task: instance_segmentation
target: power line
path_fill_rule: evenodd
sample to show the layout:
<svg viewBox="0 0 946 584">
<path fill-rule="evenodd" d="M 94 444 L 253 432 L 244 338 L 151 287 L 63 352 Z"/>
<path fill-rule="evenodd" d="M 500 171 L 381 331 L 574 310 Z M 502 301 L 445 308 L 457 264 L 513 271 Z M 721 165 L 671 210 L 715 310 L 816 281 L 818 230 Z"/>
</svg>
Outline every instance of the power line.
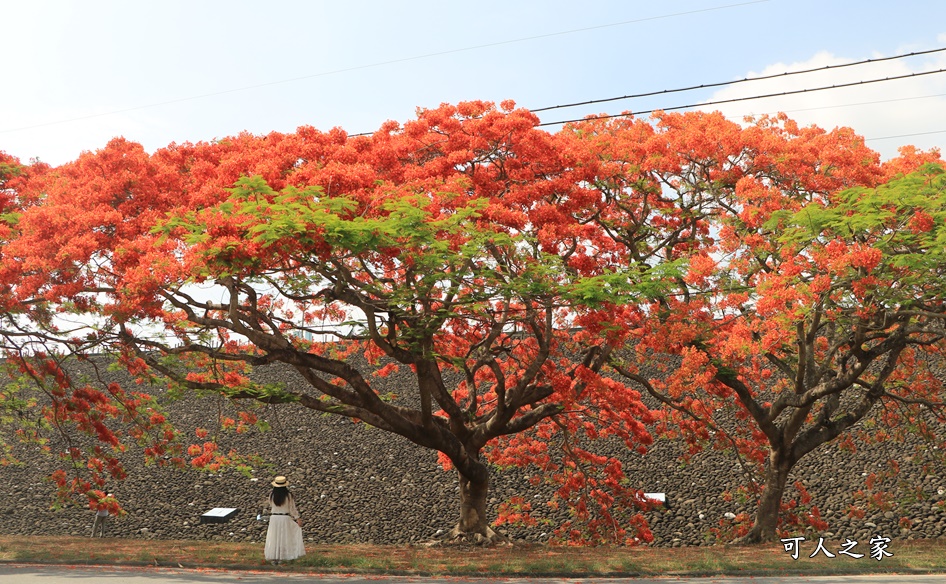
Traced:
<svg viewBox="0 0 946 584">
<path fill-rule="evenodd" d="M 278 85 L 366 69 L 441 56 L 518 43 L 602 29 L 715 11 L 769 2 L 771 0 L 749 0 L 741 2 L 650 17 L 646 17 L 549 33 L 542 34 L 454 49 L 447 50 L 338 69 L 302 76 L 213 92 L 100 113 L 19 127 L 0 130 L 0 133 L 14 132 L 67 123 L 157 107 Z"/>
<path fill-rule="evenodd" d="M 931 95 L 916 96 L 861 102 L 806 108 L 798 108 L 787 110 L 781 110 L 787 114 L 798 112 L 803 112 L 839 108 L 853 107 L 915 100 L 936 98 L 946 96 L 946 94 L 929 94 Z M 869 137 L 863 139 L 866 141 L 873 141 L 900 138 L 946 133 L 946 129 L 945 130 L 932 131 L 877 137 Z M 769 115 L 776 112 L 768 112 L 763 115 Z"/>
<path fill-rule="evenodd" d="M 787 110 L 781 110 L 785 113 L 803 112 L 827 109 L 841 108 L 880 104 L 942 97 L 946 96 L 946 94 L 929 94 L 931 95 L 916 96 L 861 102 L 806 108 L 798 108 Z M 912 133 L 878 137 L 869 137 L 863 139 L 866 141 L 872 141 L 901 138 L 946 133 L 946 130 L 931 131 Z M 769 112 L 764 115 L 769 115 L 776 112 Z"/>
<path fill-rule="evenodd" d="M 930 95 L 888 99 L 837 105 L 808 108 L 799 108 L 791 110 L 784 110 L 784 113 L 789 113 L 803 111 L 812 111 L 816 110 L 879 104 L 922 99 L 927 99 L 946 96 L 946 94 L 932 94 Z M 946 133 L 946 130 L 931 131 L 878 137 L 864 138 L 867 141 L 872 141 L 929 135 Z M 599 119 L 619 117 L 625 114 L 617 114 L 612 116 L 602 116 L 582 119 Z M 699 107 L 697 106 L 679 106 L 675 108 L 666 108 L 662 111 L 668 111 L 674 109 L 681 109 L 687 107 Z M 349 137 L 366 136 L 373 134 L 369 133 L 350 134 Z M 767 96 L 759 96 L 754 98 L 743 98 L 746 99 L 758 99 Z M 657 110 L 650 110 L 646 112 L 635 112 L 638 113 L 651 113 Z M 551 122 L 548 124 L 563 123 L 568 122 Z M 883 79 L 878 81 L 884 81 L 888 79 Z M 701 105 L 711 105 L 709 104 L 698 104 Z M 582 121 L 580 120 L 570 120 L 573 121 Z M 934 73 L 941 71 L 929 72 Z"/>
<path fill-rule="evenodd" d="M 901 138 L 928 135 L 946 133 L 946 130 L 940 130 L 936 131 L 932 131 L 913 133 L 896 135 L 880 137 L 866 138 L 865 137 L 865 141 L 871 141 Z"/>
<path fill-rule="evenodd" d="M 660 95 L 727 86 L 743 83 L 810 73 L 893 60 L 946 51 L 946 47 L 924 51 L 921 51 L 881 58 L 863 60 L 844 64 L 832 65 L 796 71 L 790 71 L 758 77 L 751 77 L 735 80 L 697 85 L 687 87 L 648 92 L 615 97 L 605 98 L 539 108 L 531 109 L 534 113 L 545 111 L 602 103 Z"/>
<path fill-rule="evenodd" d="M 946 68 L 931 71 L 907 74 L 903 75 L 827 86 L 745 97 L 728 99 L 678 106 L 631 112 L 635 115 L 652 113 L 658 111 L 669 111 L 738 102 L 806 93 L 857 86 L 935 74 L 946 72 Z M 586 120 L 607 119 L 623 117 L 629 114 L 615 114 L 611 115 L 601 115 L 542 123 L 538 124 L 539 127 L 578 122 Z"/>
<path fill-rule="evenodd" d="M 886 99 L 861 102 L 804 108 L 796 108 L 788 110 L 780 110 L 786 113 L 803 112 L 838 108 L 842 108 L 881 104 L 924 99 L 928 99 L 946 96 L 946 94 L 943 93 L 939 94 L 935 94 L 907 97 Z M 766 112 L 770 114 L 777 112 Z"/>
<path fill-rule="evenodd" d="M 840 68 L 886 61 L 946 51 L 946 47 L 914 52 L 876 59 L 868 59 L 850 63 L 822 67 L 737 80 L 704 84 L 680 88 L 662 90 L 609 98 L 591 100 L 541 108 L 531 109 L 532 113 L 592 104 L 690 91 L 692 90 L 718 87 L 753 81 L 764 80 Z M 668 111 L 740 101 L 744 101 L 838 88 L 904 78 L 914 76 L 942 72 L 942 70 L 892 77 L 809 89 L 741 98 L 665 108 L 656 108 Z M 851 105 L 866 105 L 937 96 L 922 96 L 920 97 L 893 99 L 827 107 L 847 107 Z M 538 125 L 543 126 L 579 121 L 585 118 L 543 123 Z M 623 113 L 607 116 L 597 116 L 590 119 L 604 119 L 623 116 Z M 372 131 L 348 135 L 354 137 L 372 135 Z M 657 109 L 635 112 L 636 113 L 652 113 Z M 803 110 L 790 110 L 793 111 L 805 111 L 824 108 L 807 108 Z"/>
</svg>

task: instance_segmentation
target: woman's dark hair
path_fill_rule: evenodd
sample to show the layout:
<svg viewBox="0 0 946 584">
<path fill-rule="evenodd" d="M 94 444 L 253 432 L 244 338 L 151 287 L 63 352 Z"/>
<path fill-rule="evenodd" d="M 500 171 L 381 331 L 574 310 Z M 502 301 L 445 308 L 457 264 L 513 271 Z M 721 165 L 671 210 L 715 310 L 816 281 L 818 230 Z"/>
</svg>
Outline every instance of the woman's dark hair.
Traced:
<svg viewBox="0 0 946 584">
<path fill-rule="evenodd" d="M 287 487 L 274 487 L 271 496 L 271 500 L 276 506 L 280 506 L 284 504 L 287 499 L 290 495 Z"/>
</svg>

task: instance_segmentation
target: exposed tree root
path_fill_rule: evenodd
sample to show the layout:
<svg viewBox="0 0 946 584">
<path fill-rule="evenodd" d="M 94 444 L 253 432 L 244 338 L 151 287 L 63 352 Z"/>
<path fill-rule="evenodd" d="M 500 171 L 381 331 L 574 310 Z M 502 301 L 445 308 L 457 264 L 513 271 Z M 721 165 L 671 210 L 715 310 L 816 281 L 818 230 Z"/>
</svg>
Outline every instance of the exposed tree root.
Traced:
<svg viewBox="0 0 946 584">
<path fill-rule="evenodd" d="M 504 546 L 511 546 L 512 542 L 509 538 L 496 532 L 487 526 L 485 535 L 478 531 L 467 532 L 461 531 L 459 524 L 438 539 L 427 544 L 429 547 L 440 546 L 477 546 L 481 547 Z"/>
<path fill-rule="evenodd" d="M 753 545 L 777 541 L 777 536 L 768 541 L 762 535 L 761 529 L 757 529 L 754 527 L 749 532 L 733 541 L 730 545 L 740 546 L 745 545 Z"/>
</svg>

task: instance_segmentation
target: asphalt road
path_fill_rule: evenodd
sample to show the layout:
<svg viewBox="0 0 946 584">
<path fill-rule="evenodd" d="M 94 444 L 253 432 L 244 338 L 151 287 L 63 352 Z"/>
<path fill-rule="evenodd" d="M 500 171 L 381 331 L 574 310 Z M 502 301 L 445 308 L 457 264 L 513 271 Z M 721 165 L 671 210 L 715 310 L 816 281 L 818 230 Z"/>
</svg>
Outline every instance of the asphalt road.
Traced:
<svg viewBox="0 0 946 584">
<path fill-rule="evenodd" d="M 379 576 L 300 574 L 285 572 L 254 572 L 152 568 L 86 567 L 0 564 L 0 584 L 168 584 L 213 584 L 229 582 L 268 584 L 278 582 L 315 582 L 323 584 L 584 584 L 815 584 L 930 584 L 946 582 L 946 575 L 938 575 L 798 576 L 770 577 L 643 578 L 619 579 L 600 578 L 584 579 L 540 578 L 468 578 Z"/>
</svg>

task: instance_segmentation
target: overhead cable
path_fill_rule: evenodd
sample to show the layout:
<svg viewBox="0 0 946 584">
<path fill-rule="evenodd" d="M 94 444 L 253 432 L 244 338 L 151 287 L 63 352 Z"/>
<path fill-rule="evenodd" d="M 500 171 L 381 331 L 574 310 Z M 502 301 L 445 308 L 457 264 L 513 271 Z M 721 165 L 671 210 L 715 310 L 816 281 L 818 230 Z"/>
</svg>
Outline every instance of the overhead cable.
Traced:
<svg viewBox="0 0 946 584">
<path fill-rule="evenodd" d="M 912 133 L 879 137 L 865 138 L 865 141 L 870 141 L 891 139 L 909 137 L 922 136 L 936 134 L 946 133 L 946 130 L 938 130 L 936 131 L 931 131 Z"/>
<path fill-rule="evenodd" d="M 534 113 L 599 103 L 669 94 L 708 88 L 713 88 L 753 81 L 765 80 L 840 68 L 900 59 L 946 51 L 946 47 L 923 51 L 919 51 L 882 58 L 862 60 L 855 62 L 796 71 L 729 81 L 704 84 L 680 88 L 662 90 L 622 96 L 530 109 Z M 800 90 L 715 101 L 683 106 L 678 106 L 633 112 L 637 114 L 651 113 L 658 110 L 669 111 L 711 105 L 789 95 L 879 82 L 935 73 L 944 72 L 942 70 L 892 77 Z M 544 126 L 581 121 L 576 119 L 538 124 Z M 607 116 L 596 116 L 591 119 L 603 119 L 623 116 L 623 113 Z M 370 135 L 374 132 L 364 132 L 348 135 L 354 137 Z"/>
<path fill-rule="evenodd" d="M 869 105 L 874 105 L 897 102 L 946 97 L 946 93 L 930 94 L 926 95 L 895 98 L 867 101 L 839 104 L 781 110 L 784 113 L 804 112 L 828 109 L 845 108 Z M 766 112 L 770 115 L 778 112 Z"/>
<path fill-rule="evenodd" d="M 646 97 L 733 85 L 743 83 L 777 78 L 843 68 L 848 67 L 881 62 L 946 51 L 946 47 L 924 51 L 921 51 L 881 58 L 869 59 L 843 64 L 831 65 L 796 71 L 788 71 L 780 73 L 728 81 L 711 83 L 679 88 L 648 92 L 565 104 L 531 109 L 532 112 L 538 112 L 630 99 Z"/>
<path fill-rule="evenodd" d="M 394 59 L 332 70 L 296 77 L 224 90 L 110 111 L 14 128 L 0 129 L 0 133 L 7 133 L 67 123 L 157 107 L 234 93 L 332 75 L 412 61 L 494 47 L 595 30 L 708 12 L 768 2 L 772 0 L 750 0 L 724 5 L 603 24 L 512 39 Z"/>
<path fill-rule="evenodd" d="M 658 111 L 670 111 L 746 101 L 800 94 L 857 86 L 935 74 L 946 72 L 946 68 L 936 70 L 868 80 L 797 90 L 720 100 L 677 106 L 637 111 L 629 113 L 606 115 L 595 115 L 572 119 L 541 123 L 537 126 L 547 126 L 584 121 L 585 120 L 607 119 L 652 113 Z"/>
</svg>

